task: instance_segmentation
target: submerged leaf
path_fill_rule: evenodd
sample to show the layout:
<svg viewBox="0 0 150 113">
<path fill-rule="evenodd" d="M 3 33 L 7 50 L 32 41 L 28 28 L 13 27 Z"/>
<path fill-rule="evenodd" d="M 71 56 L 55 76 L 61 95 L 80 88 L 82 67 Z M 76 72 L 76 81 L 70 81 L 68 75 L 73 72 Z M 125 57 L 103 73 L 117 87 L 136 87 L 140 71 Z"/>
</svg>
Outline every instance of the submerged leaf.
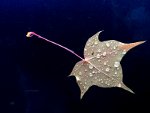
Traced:
<svg viewBox="0 0 150 113">
<path fill-rule="evenodd" d="M 70 76 L 74 75 L 81 90 L 81 98 L 85 93 L 92 85 L 96 85 L 100 87 L 120 87 L 130 92 L 135 93 L 123 83 L 122 78 L 123 80 L 122 69 L 120 63 L 120 62 L 122 58 L 126 53 L 129 50 L 136 46 L 141 44 L 145 42 L 146 41 L 141 41 L 133 43 L 127 44 L 122 43 L 114 40 L 104 41 L 103 42 L 99 41 L 98 37 L 99 35 L 102 31 L 100 31 L 90 38 L 89 39 L 86 44 L 84 50 L 84 58 L 83 58 L 76 53 L 70 49 L 53 41 L 47 39 L 39 35 L 34 32 L 28 32 L 26 36 L 28 37 L 32 37 L 34 35 L 41 39 L 60 47 L 71 53 L 81 59 L 81 61 L 77 62 L 70 75 Z"/>
<path fill-rule="evenodd" d="M 99 35 L 102 31 L 100 31 L 90 38 L 88 40 L 85 46 L 84 51 L 84 57 L 85 59 L 78 62 L 77 62 L 72 71 L 70 75 L 70 76 L 74 75 L 76 78 L 76 79 L 81 91 L 81 98 L 89 88 L 90 87 L 93 85 L 95 85 L 101 87 L 120 87 L 124 89 L 133 93 L 135 93 L 123 83 L 122 78 L 123 78 L 122 69 L 120 63 L 120 62 L 122 58 L 126 53 L 127 51 L 136 46 L 145 42 L 143 41 L 127 44 L 125 44 L 114 40 L 104 41 L 103 42 L 99 41 L 98 37 Z"/>
</svg>

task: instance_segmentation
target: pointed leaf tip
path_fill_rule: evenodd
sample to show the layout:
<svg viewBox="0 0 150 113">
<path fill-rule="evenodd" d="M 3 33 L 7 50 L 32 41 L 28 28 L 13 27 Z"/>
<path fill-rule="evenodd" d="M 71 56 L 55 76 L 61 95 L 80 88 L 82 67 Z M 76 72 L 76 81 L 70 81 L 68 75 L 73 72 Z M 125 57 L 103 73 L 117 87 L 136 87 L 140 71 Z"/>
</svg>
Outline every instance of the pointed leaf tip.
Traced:
<svg viewBox="0 0 150 113">
<path fill-rule="evenodd" d="M 127 91 L 131 92 L 132 94 L 136 94 L 134 92 L 123 83 L 121 84 L 121 88 L 122 88 Z"/>
<path fill-rule="evenodd" d="M 136 44 L 139 45 L 145 43 L 147 41 L 139 41 L 134 43 L 138 43 Z"/>
<path fill-rule="evenodd" d="M 123 44 L 121 47 L 122 49 L 127 51 L 133 48 L 146 42 L 147 41 L 140 41 L 136 42 L 127 44 Z"/>
</svg>

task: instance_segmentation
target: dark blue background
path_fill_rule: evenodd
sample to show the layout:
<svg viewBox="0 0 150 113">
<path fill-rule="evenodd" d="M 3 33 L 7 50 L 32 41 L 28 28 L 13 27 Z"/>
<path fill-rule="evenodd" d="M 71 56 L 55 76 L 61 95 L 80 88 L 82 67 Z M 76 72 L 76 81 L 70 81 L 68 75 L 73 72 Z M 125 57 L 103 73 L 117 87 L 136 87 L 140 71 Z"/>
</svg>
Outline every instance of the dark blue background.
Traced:
<svg viewBox="0 0 150 113">
<path fill-rule="evenodd" d="M 150 62 L 150 45 L 149 41 L 150 37 L 150 0 L 1 0 L 0 3 L 0 76 L 0 113 L 108 113 L 123 113 L 136 112 L 142 109 L 142 113 L 149 109 L 148 106 L 150 91 L 150 81 L 149 83 L 150 76 L 149 72 Z M 136 93 L 134 95 L 122 89 L 116 88 L 111 88 L 105 89 L 94 86 L 89 89 L 81 101 L 80 98 L 80 91 L 77 85 L 74 77 L 67 77 L 70 73 L 76 62 L 80 60 L 68 52 L 60 48 L 46 42 L 35 37 L 28 39 L 25 36 L 28 31 L 33 31 L 45 37 L 61 44 L 75 51 L 80 55 L 83 56 L 83 49 L 87 39 L 100 30 L 104 30 L 100 38 L 102 41 L 112 39 L 128 43 L 143 40 L 148 40 L 145 44 L 139 46 L 131 50 L 123 59 L 121 63 L 123 68 L 124 80 L 123 78 L 124 83 L 132 89 Z"/>
</svg>

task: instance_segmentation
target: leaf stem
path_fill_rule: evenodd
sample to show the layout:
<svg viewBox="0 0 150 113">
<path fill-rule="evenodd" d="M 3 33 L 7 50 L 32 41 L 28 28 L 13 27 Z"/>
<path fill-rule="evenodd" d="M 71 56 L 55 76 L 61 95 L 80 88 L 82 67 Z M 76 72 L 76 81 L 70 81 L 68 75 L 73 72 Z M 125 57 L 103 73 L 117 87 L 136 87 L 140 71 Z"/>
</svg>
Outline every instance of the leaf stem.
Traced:
<svg viewBox="0 0 150 113">
<path fill-rule="evenodd" d="M 83 58 L 76 53 L 70 49 L 66 47 L 55 42 L 47 39 L 39 35 L 34 32 L 28 32 L 26 36 L 28 37 L 32 37 L 34 35 L 41 39 L 53 44 L 62 48 L 68 51 L 78 57 L 79 59 L 84 60 L 84 58 Z"/>
</svg>

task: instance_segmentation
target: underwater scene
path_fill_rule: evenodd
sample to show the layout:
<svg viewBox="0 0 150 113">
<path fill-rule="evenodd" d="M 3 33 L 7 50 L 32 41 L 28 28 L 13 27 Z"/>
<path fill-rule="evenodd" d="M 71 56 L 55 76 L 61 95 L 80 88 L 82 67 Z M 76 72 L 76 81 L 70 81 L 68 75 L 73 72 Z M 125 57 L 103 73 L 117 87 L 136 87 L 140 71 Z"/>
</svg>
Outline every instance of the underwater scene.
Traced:
<svg viewBox="0 0 150 113">
<path fill-rule="evenodd" d="M 0 0 L 0 85 L 0 113 L 135 113 L 140 111 L 143 113 L 149 113 L 150 91 L 150 41 L 150 0 Z"/>
</svg>

